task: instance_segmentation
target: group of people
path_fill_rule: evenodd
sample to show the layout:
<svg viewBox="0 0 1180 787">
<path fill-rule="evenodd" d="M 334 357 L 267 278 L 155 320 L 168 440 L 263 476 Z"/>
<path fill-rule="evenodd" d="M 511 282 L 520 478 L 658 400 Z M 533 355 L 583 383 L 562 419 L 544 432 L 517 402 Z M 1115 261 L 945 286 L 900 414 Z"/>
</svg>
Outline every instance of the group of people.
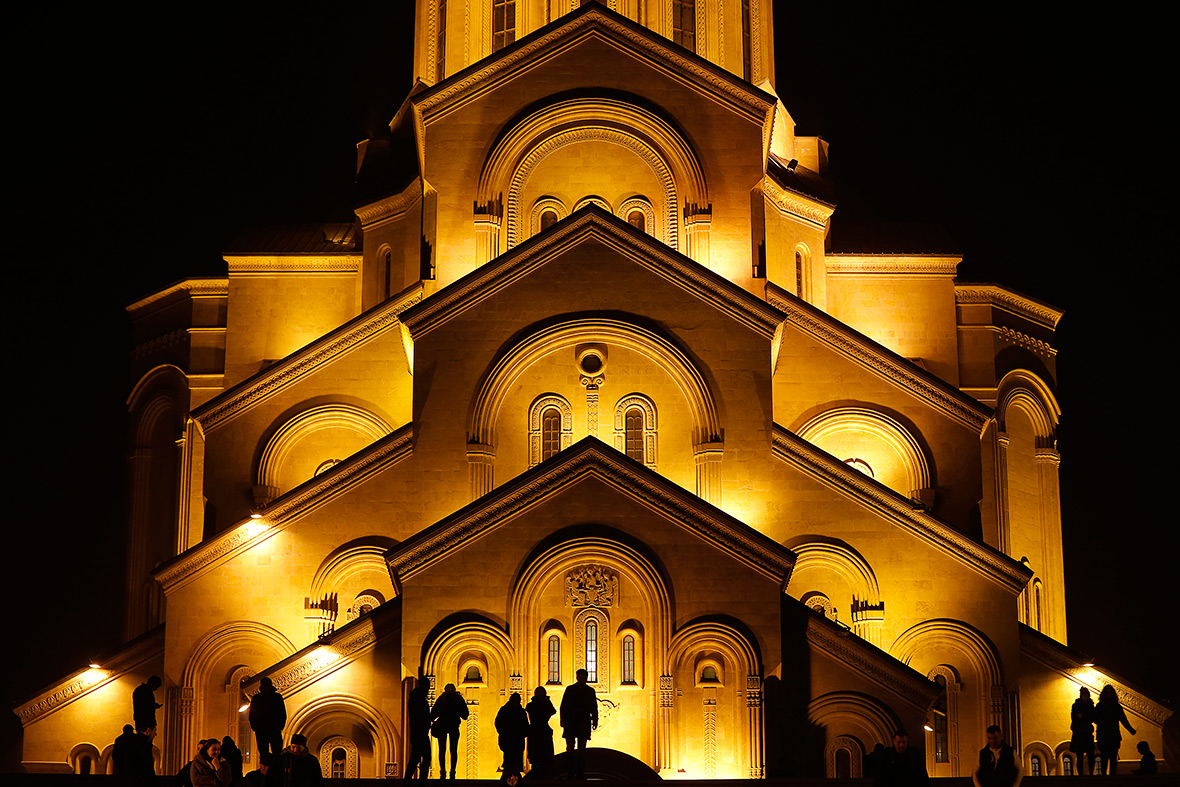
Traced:
<svg viewBox="0 0 1180 787">
<path fill-rule="evenodd" d="M 432 706 L 429 702 L 429 682 L 424 677 L 409 695 L 408 721 L 411 749 L 406 771 L 406 779 L 427 779 L 431 765 L 430 736 L 438 740 L 439 778 L 456 779 L 459 734 L 462 721 L 469 716 L 468 704 L 453 684 L 447 684 Z M 531 778 L 550 778 L 555 755 L 549 719 L 557 713 L 544 687 L 538 686 L 527 706 L 523 705 L 521 694 L 514 692 L 499 710 L 495 720 L 499 746 L 503 754 L 501 780 L 513 786 L 523 775 L 526 744 Z M 565 689 L 560 706 L 560 721 L 569 755 L 568 774 L 570 779 L 584 779 L 586 774 L 585 746 L 598 724 L 597 697 L 584 668 L 576 671 L 576 682 Z M 450 755 L 450 771 L 447 767 L 448 750 Z"/>
<path fill-rule="evenodd" d="M 1092 701 L 1088 688 L 1080 688 L 1078 697 L 1071 706 L 1071 737 L 1069 750 L 1076 755 L 1077 761 L 1075 771 L 1076 775 L 1092 775 L 1095 767 L 1096 751 L 1100 774 L 1116 774 L 1121 743 L 1121 726 L 1133 735 L 1137 733 L 1129 723 L 1113 686 L 1108 683 L 1100 693 L 1097 705 Z M 1141 756 L 1140 767 L 1132 772 L 1139 774 L 1155 774 L 1158 770 L 1157 761 L 1146 741 L 1140 741 L 1136 748 Z"/>
<path fill-rule="evenodd" d="M 869 775 L 874 778 L 875 787 L 926 787 L 930 781 L 925 758 L 920 750 L 909 746 L 907 733 L 902 729 L 894 733 L 891 749 L 880 746 L 868 758 Z M 993 725 L 986 730 L 987 745 L 979 752 L 978 766 L 973 770 L 972 779 L 974 787 L 1018 787 L 1023 776 L 1015 751 L 1010 745 L 1006 744 L 1000 727 Z"/>
</svg>

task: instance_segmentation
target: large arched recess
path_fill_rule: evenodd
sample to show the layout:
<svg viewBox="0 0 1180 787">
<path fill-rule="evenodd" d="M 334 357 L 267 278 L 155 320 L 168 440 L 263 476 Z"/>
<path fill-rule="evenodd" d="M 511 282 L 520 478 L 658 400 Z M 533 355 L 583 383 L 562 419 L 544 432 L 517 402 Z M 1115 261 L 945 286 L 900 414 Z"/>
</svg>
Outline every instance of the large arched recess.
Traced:
<svg viewBox="0 0 1180 787">
<path fill-rule="evenodd" d="M 130 485 L 127 575 L 125 585 L 127 594 L 124 607 L 126 638 L 130 639 L 164 621 L 164 593 L 149 573 L 155 565 L 176 555 L 188 546 L 179 523 L 180 444 L 185 435 L 190 396 L 187 375 L 175 365 L 160 365 L 147 372 L 136 385 L 128 398 L 131 449 L 128 454 Z"/>
<path fill-rule="evenodd" d="M 689 428 L 693 453 L 720 452 L 722 432 L 717 402 L 703 372 L 687 354 L 668 338 L 647 327 L 620 318 L 588 316 L 563 319 L 526 332 L 523 337 L 502 349 L 497 360 L 481 379 L 473 393 L 468 420 L 469 457 L 473 464 L 472 485 L 473 498 L 492 489 L 492 472 L 499 439 L 496 428 L 504 401 L 531 366 L 556 351 L 572 350 L 581 344 L 598 344 L 626 349 L 640 355 L 667 375 L 683 403 Z M 702 491 L 710 488 L 708 479 L 698 470 L 698 494 L 709 499 Z M 701 467 L 716 467 L 699 462 Z"/>
<path fill-rule="evenodd" d="M 360 751 L 359 772 L 362 778 L 387 778 L 386 764 L 404 764 L 404 758 L 399 756 L 401 735 L 394 724 L 382 710 L 366 698 L 351 694 L 337 693 L 320 695 L 292 712 L 287 724 L 287 730 L 297 730 L 307 737 L 309 749 L 315 754 L 319 752 L 323 743 L 331 739 L 345 739 Z"/>
<path fill-rule="evenodd" d="M 581 96 L 555 102 L 525 117 L 503 134 L 486 159 L 479 181 L 477 205 L 492 205 L 504 200 L 505 250 L 524 240 L 528 207 L 521 204 L 524 187 L 533 171 L 545 158 L 566 147 L 594 140 L 621 146 L 639 156 L 656 176 L 662 193 L 645 195 L 652 201 L 660 203 L 659 236 L 672 247 L 688 252 L 681 240 L 680 206 L 709 206 L 708 190 L 698 156 L 682 135 L 663 119 L 633 103 L 615 98 Z"/>
</svg>

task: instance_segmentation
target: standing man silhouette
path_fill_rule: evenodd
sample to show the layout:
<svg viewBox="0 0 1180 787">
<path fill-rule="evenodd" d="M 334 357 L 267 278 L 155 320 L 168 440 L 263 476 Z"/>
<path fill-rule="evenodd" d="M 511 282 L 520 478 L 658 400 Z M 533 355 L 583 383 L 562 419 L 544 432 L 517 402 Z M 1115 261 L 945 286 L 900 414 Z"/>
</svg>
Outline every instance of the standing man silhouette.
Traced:
<svg viewBox="0 0 1180 787">
<path fill-rule="evenodd" d="M 133 717 L 136 731 L 141 733 L 148 729 L 157 727 L 156 712 L 162 705 L 156 702 L 154 692 L 161 687 L 162 681 L 160 677 L 153 675 L 145 682 L 139 685 L 133 692 Z"/>
<path fill-rule="evenodd" d="M 464 698 L 456 689 L 455 684 L 447 684 L 442 694 L 437 697 L 430 714 L 432 724 L 431 733 L 438 741 L 440 774 L 440 778 L 448 778 L 446 769 L 448 742 L 451 758 L 450 779 L 454 780 L 457 766 L 458 746 L 461 722 L 469 717 L 469 710 Z"/>
<path fill-rule="evenodd" d="M 591 731 L 597 729 L 598 715 L 596 692 L 587 682 L 588 676 L 587 669 L 579 669 L 576 673 L 576 683 L 565 689 L 560 707 L 560 721 L 564 731 L 563 736 L 566 740 L 566 750 L 569 755 L 568 774 L 570 779 L 585 779 L 586 742 L 591 738 Z"/>
<path fill-rule="evenodd" d="M 287 717 L 284 701 L 280 693 L 274 688 L 272 680 L 267 676 L 260 679 L 260 691 L 251 698 L 248 716 L 250 725 L 255 734 L 259 755 L 268 754 L 276 759 L 283 752 L 282 733 Z"/>
</svg>

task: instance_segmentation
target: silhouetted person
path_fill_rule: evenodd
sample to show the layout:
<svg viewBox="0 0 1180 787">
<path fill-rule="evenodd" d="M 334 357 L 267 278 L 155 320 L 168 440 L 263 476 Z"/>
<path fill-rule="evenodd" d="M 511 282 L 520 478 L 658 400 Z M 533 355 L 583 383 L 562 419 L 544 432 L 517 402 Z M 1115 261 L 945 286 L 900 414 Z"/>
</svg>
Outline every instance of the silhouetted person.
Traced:
<svg viewBox="0 0 1180 787">
<path fill-rule="evenodd" d="M 563 728 L 563 736 L 566 740 L 566 750 L 569 755 L 568 773 L 569 779 L 585 779 L 586 745 L 598 723 L 598 714 L 596 692 L 587 682 L 588 672 L 584 668 L 576 671 L 576 683 L 565 689 L 560 707 L 560 722 Z"/>
<path fill-rule="evenodd" d="M 454 779 L 457 765 L 458 747 L 461 722 L 469 717 L 469 711 L 465 699 L 458 693 L 454 684 L 446 684 L 443 694 L 436 698 L 430 717 L 432 723 L 431 732 L 438 741 L 440 778 L 447 778 L 446 763 L 446 752 L 449 744 L 451 759 L 450 779 Z"/>
<path fill-rule="evenodd" d="M 1001 727 L 993 725 L 986 730 L 987 744 L 979 753 L 979 765 L 972 776 L 975 787 L 1018 787 L 1023 776 L 1013 748 L 1005 743 Z"/>
<path fill-rule="evenodd" d="M 265 787 L 267 774 L 272 759 L 270 754 L 266 754 L 258 756 L 258 769 L 245 774 L 243 781 L 249 787 Z"/>
<path fill-rule="evenodd" d="M 531 766 L 530 778 L 541 779 L 549 779 L 554 757 L 553 734 L 549 721 L 556 711 L 544 687 L 538 686 L 531 700 L 525 708 L 529 722 L 527 737 L 528 757 Z"/>
<path fill-rule="evenodd" d="M 272 759 L 282 753 L 282 733 L 287 717 L 284 701 L 280 693 L 275 690 L 272 680 L 268 677 L 262 677 L 260 681 L 260 690 L 251 698 L 249 712 L 249 721 L 256 738 L 256 747 L 259 755 L 266 753 L 272 755 Z"/>
<path fill-rule="evenodd" d="M 176 775 L 178 782 L 184 787 L 193 787 L 191 777 L 191 769 L 193 764 L 209 741 L 206 739 L 201 739 L 197 744 L 197 748 L 193 758 L 185 764 L 182 768 Z"/>
<path fill-rule="evenodd" d="M 431 711 L 428 695 L 429 691 L 429 679 L 425 677 L 419 680 L 415 688 L 409 693 L 407 710 L 410 745 L 410 753 L 405 773 L 405 779 L 428 779 L 431 762 L 430 727 Z"/>
<path fill-rule="evenodd" d="M 523 763 L 525 743 L 529 722 L 519 693 L 513 692 L 498 712 L 494 723 L 498 734 L 498 744 L 503 754 L 501 781 L 508 781 L 513 775 L 518 779 L 523 775 Z"/>
<path fill-rule="evenodd" d="M 131 775 L 135 769 L 136 749 L 138 745 L 137 737 L 133 725 L 124 725 L 122 734 L 115 739 L 111 754 L 115 774 L 124 776 Z"/>
<path fill-rule="evenodd" d="M 221 756 L 226 762 L 230 770 L 233 784 L 242 780 L 243 776 L 243 755 L 231 736 L 227 735 L 221 740 Z"/>
<path fill-rule="evenodd" d="M 134 756 L 131 772 L 137 782 L 149 783 L 155 780 L 155 760 L 153 748 L 153 741 L 157 733 L 156 727 L 150 727 L 135 734 Z"/>
<path fill-rule="evenodd" d="M 229 765 L 221 755 L 221 743 L 215 737 L 204 742 L 190 766 L 190 781 L 194 787 L 229 787 L 233 778 Z"/>
<path fill-rule="evenodd" d="M 1079 691 L 1079 697 L 1073 703 L 1071 709 L 1071 735 L 1069 750 L 1076 755 L 1077 765 L 1075 771 L 1076 775 L 1093 774 L 1095 745 L 1094 738 L 1094 704 L 1087 688 L 1083 687 Z"/>
<path fill-rule="evenodd" d="M 886 754 L 885 746 L 881 743 L 877 743 L 874 747 L 873 751 L 868 754 L 865 759 L 865 777 L 875 779 L 880 771 Z"/>
<path fill-rule="evenodd" d="M 1108 684 L 1102 689 L 1094 714 L 1097 748 L 1101 755 L 1101 773 L 1113 775 L 1117 774 L 1118 752 L 1121 742 L 1120 723 L 1133 735 L 1137 732 L 1130 725 L 1113 686 Z"/>
<path fill-rule="evenodd" d="M 318 758 L 311 756 L 308 750 L 305 736 L 297 733 L 291 736 L 290 745 L 277 757 L 272 757 L 267 773 L 267 787 L 319 787 L 323 780 L 321 768 Z"/>
<path fill-rule="evenodd" d="M 894 734 L 891 747 L 887 749 L 882 746 L 881 754 L 877 762 L 874 780 L 877 787 L 926 787 L 929 781 L 924 757 L 921 751 L 909 746 L 907 733 L 903 730 L 897 730 Z"/>
<path fill-rule="evenodd" d="M 1141 756 L 1140 764 L 1139 768 L 1131 770 L 1133 774 L 1144 775 L 1154 775 L 1158 773 L 1158 764 L 1155 755 L 1151 752 L 1147 741 L 1141 740 L 1137 745 L 1137 750 Z"/>
<path fill-rule="evenodd" d="M 154 693 L 162 684 L 162 680 L 157 676 L 152 675 L 146 682 L 139 685 L 133 692 L 133 718 L 136 730 L 141 732 L 148 728 L 157 727 L 156 710 L 163 706 L 156 702 Z"/>
</svg>

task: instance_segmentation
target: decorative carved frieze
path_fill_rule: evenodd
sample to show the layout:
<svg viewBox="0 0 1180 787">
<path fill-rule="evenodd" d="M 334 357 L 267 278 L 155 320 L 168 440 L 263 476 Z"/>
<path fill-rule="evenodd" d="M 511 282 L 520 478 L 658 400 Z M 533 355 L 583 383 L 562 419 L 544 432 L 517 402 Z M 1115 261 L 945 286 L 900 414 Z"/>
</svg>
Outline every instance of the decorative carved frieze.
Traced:
<svg viewBox="0 0 1180 787">
<path fill-rule="evenodd" d="M 1049 328 L 1055 328 L 1064 312 L 1049 305 L 994 284 L 960 284 L 955 287 L 956 303 L 962 304 L 981 303 L 993 304 Z"/>
<path fill-rule="evenodd" d="M 228 255 L 224 257 L 231 275 L 247 275 L 255 273 L 301 273 L 332 274 L 355 273 L 359 270 L 363 259 L 362 255 L 353 253 L 331 254 Z"/>
<path fill-rule="evenodd" d="M 938 693 L 937 685 L 882 651 L 865 643 L 817 616 L 810 616 L 808 620 L 807 635 L 808 642 L 851 667 L 856 672 L 870 678 L 920 709 L 924 710 Z"/>
<path fill-rule="evenodd" d="M 660 706 L 664 708 L 672 708 L 674 704 L 673 676 L 669 675 L 662 675 L 659 679 L 659 692 Z"/>
<path fill-rule="evenodd" d="M 350 663 L 360 652 L 376 642 L 377 636 L 372 622 L 367 619 L 362 619 L 321 642 L 307 648 L 284 662 L 269 675 L 276 689 L 282 694 L 290 694 L 299 690 Z"/>
<path fill-rule="evenodd" d="M 571 570 L 566 576 L 566 604 L 575 608 L 588 606 L 601 607 L 611 607 L 618 601 L 618 578 L 614 571 L 603 565 L 585 565 Z"/>
<path fill-rule="evenodd" d="M 848 274 L 874 274 L 881 273 L 936 276 L 953 278 L 956 274 L 958 264 L 962 261 L 962 257 L 957 255 L 927 255 L 881 254 L 870 255 L 862 254 L 829 254 L 824 257 L 825 269 L 831 275 Z"/>
<path fill-rule="evenodd" d="M 143 310 L 177 295 L 187 296 L 193 298 L 226 297 L 228 293 L 228 278 L 189 278 L 155 292 L 127 306 L 126 310 L 134 317 L 136 312 Z"/>
<path fill-rule="evenodd" d="M 997 328 L 1002 340 L 1010 344 L 1022 347 L 1036 354 L 1051 358 L 1058 353 L 1048 342 L 1034 338 L 1022 332 L 1003 326 Z"/>
<path fill-rule="evenodd" d="M 763 178 L 763 192 L 767 199 L 780 211 L 801 220 L 819 230 L 825 229 L 835 207 L 824 202 L 785 188 L 770 176 Z"/>
</svg>

